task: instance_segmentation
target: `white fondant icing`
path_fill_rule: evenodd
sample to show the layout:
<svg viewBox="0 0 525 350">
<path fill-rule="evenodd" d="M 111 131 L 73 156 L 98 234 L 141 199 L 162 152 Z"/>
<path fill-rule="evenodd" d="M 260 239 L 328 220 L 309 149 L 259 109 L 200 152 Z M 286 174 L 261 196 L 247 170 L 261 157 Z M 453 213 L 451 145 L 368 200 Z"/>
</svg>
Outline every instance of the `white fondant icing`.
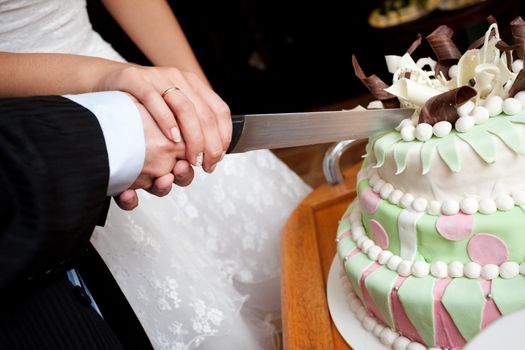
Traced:
<svg viewBox="0 0 525 350">
<path fill-rule="evenodd" d="M 373 189 L 373 191 L 377 193 L 379 193 L 381 188 L 387 183 L 382 179 L 380 179 L 374 184 Z"/>
<path fill-rule="evenodd" d="M 503 101 L 501 97 L 499 96 L 490 96 L 485 102 L 485 103 L 484 107 L 489 111 L 489 115 L 492 117 L 499 115 L 502 112 L 503 108 Z"/>
<path fill-rule="evenodd" d="M 497 209 L 504 211 L 506 211 L 510 210 L 514 207 L 515 203 L 512 197 L 508 195 L 502 195 L 497 198 L 496 198 L 495 202 Z"/>
<path fill-rule="evenodd" d="M 412 125 L 407 125 L 401 129 L 400 132 L 402 139 L 407 142 L 412 141 L 415 139 L 415 127 Z"/>
<path fill-rule="evenodd" d="M 500 276 L 505 279 L 513 278 L 517 276 L 520 272 L 520 266 L 519 264 L 515 262 L 508 261 L 500 265 Z"/>
<path fill-rule="evenodd" d="M 388 250 L 384 250 L 379 254 L 378 259 L 378 264 L 379 262 L 382 266 L 383 265 L 387 264 L 389 260 L 393 255 L 394 254 L 390 251 Z"/>
<path fill-rule="evenodd" d="M 384 345 L 391 346 L 397 338 L 398 336 L 398 334 L 389 328 L 387 327 L 385 327 L 381 333 L 379 337 L 380 340 Z"/>
<path fill-rule="evenodd" d="M 406 277 L 410 275 L 412 271 L 412 262 L 407 260 L 402 260 L 397 269 L 398 274 L 401 276 L 402 276 Z"/>
<path fill-rule="evenodd" d="M 504 100 L 502 108 L 503 108 L 503 112 L 508 115 L 515 115 L 519 113 L 522 109 L 522 102 L 514 98 L 508 98 Z"/>
<path fill-rule="evenodd" d="M 516 204 L 521 205 L 525 205 L 525 191 L 518 191 L 514 193 L 513 192 L 512 196 Z"/>
<path fill-rule="evenodd" d="M 406 350 L 411 341 L 407 338 L 403 336 L 399 336 L 394 342 L 393 345 L 393 349 L 396 350 Z"/>
<path fill-rule="evenodd" d="M 464 213 L 469 214 L 473 214 L 477 212 L 479 207 L 479 204 L 477 199 L 470 197 L 469 198 L 465 198 L 461 203 L 461 209 Z"/>
<path fill-rule="evenodd" d="M 428 202 L 426 199 L 422 198 L 417 198 L 413 201 L 412 205 L 413 209 L 418 212 L 425 212 L 427 208 L 428 204 Z"/>
<path fill-rule="evenodd" d="M 495 212 L 496 212 L 497 208 L 495 201 L 489 198 L 483 198 L 479 203 L 479 212 L 483 214 L 491 214 Z"/>
<path fill-rule="evenodd" d="M 366 254 L 371 247 L 374 246 L 374 242 L 372 240 L 368 239 L 366 240 L 364 240 L 360 246 L 361 250 Z"/>
<path fill-rule="evenodd" d="M 357 319 L 362 322 L 367 315 L 367 312 L 365 308 L 361 305 L 356 314 Z"/>
<path fill-rule="evenodd" d="M 424 213 L 420 213 L 407 210 L 402 210 L 398 218 L 398 231 L 400 243 L 400 257 L 405 260 L 413 261 L 417 251 L 417 236 L 416 223 Z"/>
<path fill-rule="evenodd" d="M 517 59 L 512 62 L 512 72 L 517 74 L 522 68 L 523 70 L 523 60 L 521 59 Z"/>
<path fill-rule="evenodd" d="M 365 235 L 362 236 L 358 239 L 356 241 L 357 246 L 360 248 L 363 246 L 364 242 L 365 242 L 369 240 L 371 240 Z"/>
<path fill-rule="evenodd" d="M 387 264 L 387 266 L 390 270 L 395 271 L 396 271 L 398 267 L 403 260 L 400 256 L 394 255 L 392 255 L 388 261 Z"/>
<path fill-rule="evenodd" d="M 378 322 L 372 331 L 373 334 L 377 337 L 379 337 L 381 333 L 384 329 L 385 327 L 383 326 L 379 323 Z"/>
<path fill-rule="evenodd" d="M 433 200 L 431 201 L 430 202 L 428 208 L 428 213 L 432 215 L 439 215 L 441 212 L 441 204 L 439 201 Z"/>
<path fill-rule="evenodd" d="M 361 226 L 354 226 L 352 223 L 352 233 L 353 239 L 357 242 L 364 237 L 366 238 L 366 236 L 364 228 Z"/>
<path fill-rule="evenodd" d="M 494 264 L 487 264 L 482 267 L 481 272 L 481 277 L 488 280 L 491 280 L 499 276 L 499 266 Z"/>
<path fill-rule="evenodd" d="M 431 272 L 434 277 L 440 278 L 444 278 L 448 277 L 449 273 L 448 272 L 448 266 L 445 262 L 441 261 L 436 261 L 431 264 L 430 269 Z"/>
<path fill-rule="evenodd" d="M 475 119 L 471 116 L 462 116 L 456 121 L 455 125 L 455 129 L 459 132 L 463 133 L 468 131 L 472 129 L 474 127 L 475 123 Z"/>
<path fill-rule="evenodd" d="M 393 185 L 389 183 L 385 183 L 381 189 L 380 191 L 380 195 L 382 199 L 388 199 L 394 190 L 394 189 Z"/>
<path fill-rule="evenodd" d="M 489 118 L 489 112 L 485 107 L 481 106 L 476 106 L 473 110 L 471 114 L 475 121 L 475 124 L 482 124 L 486 122 Z"/>
<path fill-rule="evenodd" d="M 367 316 L 363 319 L 362 324 L 364 329 L 370 332 L 376 326 L 377 322 L 375 318 L 376 317 L 368 316 Z"/>
<path fill-rule="evenodd" d="M 517 93 L 514 97 L 515 98 L 521 102 L 522 103 L 522 107 L 525 103 L 525 91 L 521 91 Z"/>
<path fill-rule="evenodd" d="M 455 200 L 450 199 L 444 201 L 441 208 L 443 214 L 448 215 L 454 215 L 458 213 L 460 208 L 459 203 Z"/>
<path fill-rule="evenodd" d="M 374 244 L 373 246 L 369 248 L 367 253 L 370 259 L 375 261 L 378 260 L 379 255 L 383 250 L 379 246 Z"/>
<path fill-rule="evenodd" d="M 468 262 L 464 267 L 464 275 L 469 278 L 475 279 L 480 277 L 481 271 L 481 265 L 477 263 L 473 262 Z"/>
<path fill-rule="evenodd" d="M 418 124 L 415 130 L 415 136 L 418 140 L 423 141 L 427 141 L 432 137 L 433 133 L 433 127 L 429 124 L 425 123 L 422 123 Z"/>
<path fill-rule="evenodd" d="M 522 262 L 519 266 L 519 270 L 520 274 L 525 275 L 525 262 Z"/>
<path fill-rule="evenodd" d="M 380 180 L 379 175 L 377 173 L 373 173 L 375 174 L 371 176 L 369 180 L 369 183 L 372 188 L 377 182 L 378 181 Z"/>
<path fill-rule="evenodd" d="M 412 342 L 407 346 L 406 350 L 427 350 L 427 348 L 423 345 L 417 342 Z"/>
<path fill-rule="evenodd" d="M 404 194 L 399 190 L 394 190 L 389 197 L 389 201 L 393 204 L 399 204 L 400 201 Z"/>
<path fill-rule="evenodd" d="M 405 193 L 401 199 L 400 203 L 403 208 L 409 208 L 414 200 L 415 199 L 413 195 L 410 193 Z"/>
<path fill-rule="evenodd" d="M 412 268 L 412 274 L 416 277 L 425 277 L 429 275 L 430 271 L 430 266 L 427 262 L 423 261 L 417 261 L 413 263 Z"/>
<path fill-rule="evenodd" d="M 433 125 L 433 132 L 436 137 L 440 137 L 441 138 L 446 136 L 450 133 L 452 129 L 452 125 L 450 122 L 446 121 L 441 121 Z"/>
<path fill-rule="evenodd" d="M 450 277 L 459 278 L 459 277 L 463 277 L 464 273 L 464 264 L 458 261 L 452 261 L 448 266 L 448 273 Z"/>
<path fill-rule="evenodd" d="M 473 110 L 475 106 L 475 103 L 472 101 L 467 101 L 467 102 L 457 108 L 457 112 L 460 117 L 469 116 Z"/>
</svg>

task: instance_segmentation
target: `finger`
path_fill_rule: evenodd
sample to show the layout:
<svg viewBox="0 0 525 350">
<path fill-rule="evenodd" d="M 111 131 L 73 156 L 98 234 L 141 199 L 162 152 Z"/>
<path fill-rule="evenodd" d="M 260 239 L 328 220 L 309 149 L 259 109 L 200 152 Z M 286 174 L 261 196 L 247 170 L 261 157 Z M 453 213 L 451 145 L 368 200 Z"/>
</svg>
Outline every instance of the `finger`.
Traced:
<svg viewBox="0 0 525 350">
<path fill-rule="evenodd" d="M 120 195 L 115 197 L 115 200 L 117 204 L 121 209 L 126 210 L 132 210 L 138 206 L 138 197 L 135 190 L 129 189 L 120 194 Z"/>
<path fill-rule="evenodd" d="M 224 151 L 227 150 L 231 141 L 232 133 L 232 128 L 231 113 L 227 104 L 211 89 L 201 80 L 195 75 L 187 75 L 187 80 L 193 88 L 202 98 L 207 104 L 210 109 L 214 112 L 217 117 L 217 123 Z"/>
<path fill-rule="evenodd" d="M 194 106 L 192 102 L 181 90 L 176 90 L 164 96 L 164 99 L 168 105 L 175 114 L 186 146 L 186 151 L 187 158 L 194 166 L 201 166 L 203 161 L 204 139 L 202 128 Z"/>
<path fill-rule="evenodd" d="M 160 197 L 162 197 L 168 194 L 171 190 L 174 180 L 174 174 L 170 173 L 156 179 L 153 183 L 152 187 L 148 189 L 148 193 L 149 192 L 154 195 Z"/>
<path fill-rule="evenodd" d="M 179 186 L 184 187 L 189 185 L 193 181 L 194 175 L 194 171 L 190 164 L 186 161 L 182 160 L 178 160 L 175 165 L 173 171 L 174 179 L 174 183 Z"/>
</svg>

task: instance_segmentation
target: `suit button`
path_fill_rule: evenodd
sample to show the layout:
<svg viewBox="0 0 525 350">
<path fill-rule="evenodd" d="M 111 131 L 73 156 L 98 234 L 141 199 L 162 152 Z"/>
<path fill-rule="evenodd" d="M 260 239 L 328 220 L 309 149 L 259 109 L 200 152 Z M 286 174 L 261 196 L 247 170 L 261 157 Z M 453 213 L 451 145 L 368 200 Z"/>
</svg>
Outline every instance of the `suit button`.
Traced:
<svg viewBox="0 0 525 350">
<path fill-rule="evenodd" d="M 50 274 L 53 272 L 53 269 L 49 269 L 45 271 L 45 274 L 49 275 Z"/>
<path fill-rule="evenodd" d="M 73 292 L 82 304 L 89 306 L 91 305 L 91 300 L 84 290 L 81 286 L 74 286 L 73 288 Z"/>
</svg>

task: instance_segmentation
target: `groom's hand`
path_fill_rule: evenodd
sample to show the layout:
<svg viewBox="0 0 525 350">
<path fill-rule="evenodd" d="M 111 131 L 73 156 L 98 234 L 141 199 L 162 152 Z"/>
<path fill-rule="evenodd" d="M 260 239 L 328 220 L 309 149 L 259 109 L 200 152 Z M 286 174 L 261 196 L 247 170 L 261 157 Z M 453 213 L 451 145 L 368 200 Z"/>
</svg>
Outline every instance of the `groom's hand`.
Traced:
<svg viewBox="0 0 525 350">
<path fill-rule="evenodd" d="M 190 184 L 194 177 L 193 169 L 189 163 L 185 158 L 186 150 L 183 142 L 174 143 L 166 138 L 145 108 L 136 101 L 136 104 L 141 116 L 143 124 L 146 148 L 144 165 L 141 173 L 130 189 L 125 191 L 115 198 L 116 202 L 122 209 L 131 210 L 135 208 L 138 204 L 138 199 L 135 189 L 144 189 L 157 196 L 163 196 L 169 193 L 174 183 L 180 186 L 186 186 Z"/>
</svg>

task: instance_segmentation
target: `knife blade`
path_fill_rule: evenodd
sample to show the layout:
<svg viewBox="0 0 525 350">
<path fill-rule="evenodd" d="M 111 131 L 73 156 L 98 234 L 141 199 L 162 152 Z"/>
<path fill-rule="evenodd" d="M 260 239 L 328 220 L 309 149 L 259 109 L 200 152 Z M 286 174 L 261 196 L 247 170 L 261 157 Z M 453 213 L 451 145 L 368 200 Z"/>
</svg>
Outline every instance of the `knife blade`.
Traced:
<svg viewBox="0 0 525 350">
<path fill-rule="evenodd" d="M 352 110 L 314 112 L 240 115 L 232 116 L 233 130 L 232 139 L 227 153 L 238 153 L 260 149 L 273 149 L 308 145 L 355 139 L 365 138 L 375 133 L 395 128 L 400 122 L 413 114 L 414 109 L 403 108 L 399 109 Z"/>
</svg>

